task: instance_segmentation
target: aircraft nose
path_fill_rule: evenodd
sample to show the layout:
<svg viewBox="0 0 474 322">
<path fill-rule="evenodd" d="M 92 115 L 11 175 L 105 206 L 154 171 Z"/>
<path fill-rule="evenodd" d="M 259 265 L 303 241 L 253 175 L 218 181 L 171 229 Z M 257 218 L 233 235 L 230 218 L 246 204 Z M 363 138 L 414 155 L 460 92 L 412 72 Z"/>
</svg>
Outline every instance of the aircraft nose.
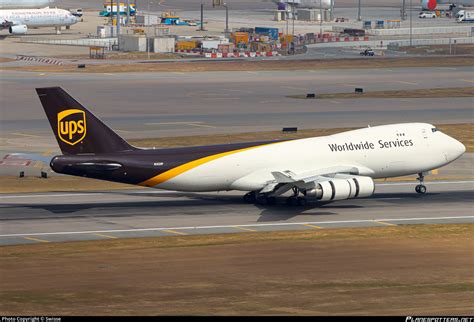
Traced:
<svg viewBox="0 0 474 322">
<path fill-rule="evenodd" d="M 458 158 L 465 153 L 466 149 L 466 147 L 462 143 L 455 139 L 452 139 L 451 148 L 452 154 L 455 160 L 456 159 Z"/>
<path fill-rule="evenodd" d="M 466 148 L 465 145 L 458 141 L 457 140 L 457 145 L 458 143 L 457 147 L 459 155 L 460 156 L 466 152 Z"/>
</svg>

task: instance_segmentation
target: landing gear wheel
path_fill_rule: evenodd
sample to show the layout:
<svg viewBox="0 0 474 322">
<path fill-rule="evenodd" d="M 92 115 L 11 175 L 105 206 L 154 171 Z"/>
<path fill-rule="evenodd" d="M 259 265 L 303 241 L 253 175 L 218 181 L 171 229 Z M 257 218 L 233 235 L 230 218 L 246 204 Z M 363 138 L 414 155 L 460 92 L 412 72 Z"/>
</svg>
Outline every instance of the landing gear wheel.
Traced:
<svg viewBox="0 0 474 322">
<path fill-rule="evenodd" d="M 277 201 L 276 197 L 267 197 L 267 204 L 270 205 L 274 205 L 278 202 Z"/>
<path fill-rule="evenodd" d="M 244 202 L 249 203 L 255 203 L 256 201 L 256 194 L 253 190 L 252 192 L 250 192 L 244 195 L 243 198 Z"/>
<path fill-rule="evenodd" d="M 415 188 L 415 190 L 417 193 L 424 194 L 425 194 L 427 189 L 426 190 L 426 186 L 419 184 L 421 185 L 417 185 Z"/>
<path fill-rule="evenodd" d="M 302 197 L 298 197 L 297 200 L 299 206 L 305 206 L 307 205 L 307 201 L 306 198 Z"/>
<path fill-rule="evenodd" d="M 297 206 L 298 204 L 298 198 L 294 196 L 293 196 L 286 198 L 286 202 L 288 206 Z"/>
<path fill-rule="evenodd" d="M 426 193 L 426 186 L 424 184 L 424 177 L 423 173 L 418 173 L 418 177 L 417 180 L 421 183 L 415 187 L 415 191 L 418 193 L 422 194 Z"/>
</svg>

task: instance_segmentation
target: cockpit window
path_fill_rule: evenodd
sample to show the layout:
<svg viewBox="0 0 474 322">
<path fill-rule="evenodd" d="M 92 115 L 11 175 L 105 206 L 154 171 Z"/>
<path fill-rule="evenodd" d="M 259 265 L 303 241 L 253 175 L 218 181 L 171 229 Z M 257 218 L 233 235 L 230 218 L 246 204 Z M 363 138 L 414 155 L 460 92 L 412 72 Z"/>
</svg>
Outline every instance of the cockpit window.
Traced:
<svg viewBox="0 0 474 322">
<path fill-rule="evenodd" d="M 437 132 L 440 130 L 436 128 L 433 128 L 431 129 L 433 133 Z"/>
</svg>

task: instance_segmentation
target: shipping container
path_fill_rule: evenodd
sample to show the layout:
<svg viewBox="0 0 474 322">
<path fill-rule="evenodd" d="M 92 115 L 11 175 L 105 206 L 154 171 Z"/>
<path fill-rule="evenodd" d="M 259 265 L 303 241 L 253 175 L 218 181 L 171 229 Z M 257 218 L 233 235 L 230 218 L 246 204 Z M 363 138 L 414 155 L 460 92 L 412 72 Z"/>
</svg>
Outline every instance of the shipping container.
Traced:
<svg viewBox="0 0 474 322">
<path fill-rule="evenodd" d="M 219 44 L 218 47 L 218 51 L 222 53 L 230 53 L 234 51 L 234 47 L 235 47 L 233 43 L 230 43 L 226 44 Z"/>
<path fill-rule="evenodd" d="M 246 32 L 234 32 L 231 36 L 235 44 L 240 44 L 242 43 L 246 45 L 249 43 L 249 34 Z"/>
<path fill-rule="evenodd" d="M 258 34 L 264 34 L 268 35 L 271 39 L 276 40 L 278 39 L 278 28 L 260 27 L 256 27 L 255 29 L 255 33 Z"/>
<path fill-rule="evenodd" d="M 218 40 L 211 39 L 207 39 L 202 41 L 202 48 L 207 49 L 218 49 L 218 45 L 221 44 L 225 44 L 229 43 L 228 39 L 222 38 L 224 39 L 216 39 Z"/>
<path fill-rule="evenodd" d="M 176 49 L 179 50 L 189 50 L 194 49 L 198 47 L 198 45 L 197 41 L 193 40 L 180 40 L 176 42 Z"/>
</svg>

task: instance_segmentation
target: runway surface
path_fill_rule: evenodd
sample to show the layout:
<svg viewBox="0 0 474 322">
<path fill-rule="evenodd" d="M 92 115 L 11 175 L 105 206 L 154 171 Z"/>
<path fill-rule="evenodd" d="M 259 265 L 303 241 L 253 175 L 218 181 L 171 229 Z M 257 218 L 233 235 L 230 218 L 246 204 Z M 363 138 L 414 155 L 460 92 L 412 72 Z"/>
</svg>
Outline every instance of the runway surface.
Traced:
<svg viewBox="0 0 474 322">
<path fill-rule="evenodd" d="M 311 93 L 353 92 L 355 87 L 362 87 L 367 91 L 417 89 L 439 87 L 459 87 L 472 86 L 474 82 L 472 78 L 473 67 L 447 68 L 409 68 L 377 69 L 243 72 L 151 73 L 120 73 L 116 74 L 70 73 L 51 74 L 3 71 L 0 83 L 0 104 L 6 108 L 1 110 L 0 125 L 1 137 L 0 150 L 21 150 L 43 151 L 47 149 L 57 149 L 55 141 L 35 91 L 35 87 L 62 86 L 74 97 L 88 107 L 125 138 L 140 138 L 207 134 L 281 130 L 282 127 L 295 126 L 300 128 L 351 127 L 403 122 L 460 123 L 473 118 L 472 98 L 377 99 L 337 100 L 312 100 L 290 99 L 288 95 Z"/>
<path fill-rule="evenodd" d="M 290 207 L 285 205 L 282 198 L 277 206 L 263 206 L 244 204 L 241 200 L 241 193 L 236 192 L 216 193 L 186 193 L 151 190 L 108 191 L 96 192 L 19 194 L 0 196 L 0 245 L 141 237 L 221 233 L 311 229 L 325 229 L 329 228 L 444 223 L 474 223 L 474 214 L 472 204 L 474 196 L 474 181 L 427 182 L 428 192 L 425 196 L 414 193 L 415 182 L 385 183 L 377 184 L 375 196 L 365 199 L 356 199 L 324 204 L 312 203 L 304 207 Z"/>
</svg>

